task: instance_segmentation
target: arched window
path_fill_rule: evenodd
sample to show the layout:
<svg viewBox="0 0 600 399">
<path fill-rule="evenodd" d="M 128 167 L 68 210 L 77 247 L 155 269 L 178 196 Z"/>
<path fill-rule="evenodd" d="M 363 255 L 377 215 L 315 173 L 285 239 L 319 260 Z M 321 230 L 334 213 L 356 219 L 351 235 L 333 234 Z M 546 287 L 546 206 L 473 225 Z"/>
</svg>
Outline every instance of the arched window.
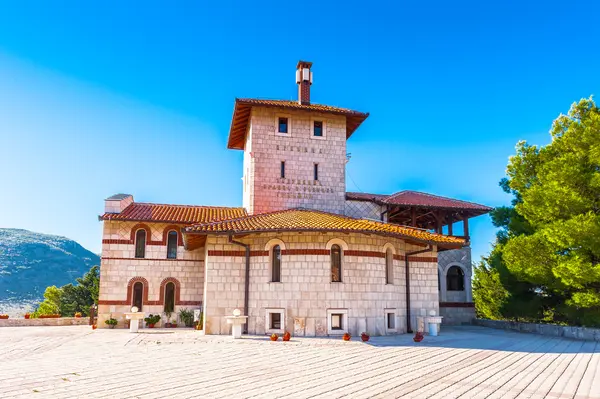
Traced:
<svg viewBox="0 0 600 399">
<path fill-rule="evenodd" d="M 448 269 L 446 277 L 447 285 L 447 291 L 464 291 L 465 287 L 464 278 L 464 272 L 459 266 L 453 266 Z"/>
<path fill-rule="evenodd" d="M 175 284 L 172 282 L 168 282 L 165 287 L 164 311 L 165 312 L 174 312 L 175 304 Z"/>
<path fill-rule="evenodd" d="M 145 256 L 146 238 L 146 230 L 142 229 L 140 229 L 136 232 L 135 249 L 135 257 L 138 258 L 144 258 Z"/>
<path fill-rule="evenodd" d="M 167 258 L 170 259 L 176 259 L 177 257 L 178 232 L 174 231 L 169 231 L 167 238 Z"/>
<path fill-rule="evenodd" d="M 386 284 L 393 284 L 394 277 L 393 276 L 393 253 L 391 248 L 388 248 L 386 252 Z"/>
<path fill-rule="evenodd" d="M 339 245 L 335 244 L 331 246 L 331 282 L 341 282 L 342 280 L 341 275 L 342 277 L 341 268 L 341 249 Z"/>
<path fill-rule="evenodd" d="M 142 311 L 143 301 L 143 291 L 144 287 L 142 282 L 138 281 L 133 286 L 133 291 L 132 306 L 138 307 L 138 311 Z"/>
<path fill-rule="evenodd" d="M 272 263 L 271 267 L 272 273 L 272 282 L 280 282 L 281 280 L 281 249 L 279 245 L 275 245 L 272 250 Z"/>
</svg>

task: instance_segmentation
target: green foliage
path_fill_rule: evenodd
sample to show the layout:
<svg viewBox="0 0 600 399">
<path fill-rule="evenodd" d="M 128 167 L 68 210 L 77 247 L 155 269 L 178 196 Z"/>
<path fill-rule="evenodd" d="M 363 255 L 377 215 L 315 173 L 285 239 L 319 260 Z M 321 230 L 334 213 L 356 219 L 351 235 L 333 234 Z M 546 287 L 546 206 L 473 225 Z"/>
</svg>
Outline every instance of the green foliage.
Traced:
<svg viewBox="0 0 600 399">
<path fill-rule="evenodd" d="M 109 319 L 105 320 L 105 324 L 109 325 L 110 327 L 111 325 L 114 326 L 118 324 L 118 323 L 117 319 L 113 318 L 112 319 L 112 315 Z"/>
<path fill-rule="evenodd" d="M 149 314 L 149 316 L 145 318 L 144 319 L 144 320 L 148 326 L 150 324 L 155 324 L 159 322 L 161 320 L 161 316 L 157 314 L 158 315 Z"/>
<path fill-rule="evenodd" d="M 600 326 L 600 111 L 591 98 L 572 105 L 568 115 L 560 115 L 554 122 L 551 130 L 552 142 L 544 147 L 532 146 L 524 142 L 517 143 L 517 153 L 510 158 L 506 177 L 500 184 L 505 191 L 514 194 L 513 207 L 499 208 L 492 213 L 493 223 L 501 229 L 494 249 L 481 270 L 476 270 L 474 285 L 477 310 L 483 317 L 500 318 L 524 318 L 528 320 L 591 326 Z M 503 288 L 507 295 L 499 295 Z"/>
<path fill-rule="evenodd" d="M 34 317 L 38 317 L 41 315 L 60 314 L 60 303 L 61 297 L 63 293 L 62 289 L 55 286 L 50 286 L 46 288 L 44 295 L 44 301 L 40 303 L 36 311 L 33 313 Z"/>
<path fill-rule="evenodd" d="M 187 326 L 185 327 L 193 327 L 194 318 L 194 314 L 193 311 L 189 310 L 186 308 L 181 308 L 179 312 L 179 317 L 182 322 Z"/>
<path fill-rule="evenodd" d="M 79 312 L 88 317 L 91 305 L 98 301 L 99 291 L 99 266 L 94 266 L 81 278 L 76 278 L 77 285 L 68 284 L 60 288 L 53 286 L 47 288 L 44 296 L 45 300 L 40 304 L 34 315 L 36 316 L 48 314 L 61 314 L 63 317 L 68 316 L 74 316 L 75 313 Z"/>
</svg>

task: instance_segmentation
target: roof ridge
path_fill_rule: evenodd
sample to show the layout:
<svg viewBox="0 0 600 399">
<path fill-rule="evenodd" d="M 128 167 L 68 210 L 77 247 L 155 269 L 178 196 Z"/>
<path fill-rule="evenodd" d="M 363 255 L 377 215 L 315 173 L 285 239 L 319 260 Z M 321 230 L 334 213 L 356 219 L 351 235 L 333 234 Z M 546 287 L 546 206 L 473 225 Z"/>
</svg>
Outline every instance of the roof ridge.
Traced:
<svg viewBox="0 0 600 399">
<path fill-rule="evenodd" d="M 220 206 L 216 205 L 215 206 L 211 205 L 197 205 L 175 204 L 156 203 L 146 202 L 133 202 L 128 206 L 135 205 L 147 205 L 168 206 L 184 207 L 205 208 L 210 208 L 231 209 L 245 209 L 243 206 L 239 207 Z"/>
<path fill-rule="evenodd" d="M 384 200 L 390 200 L 402 194 L 407 193 L 413 193 L 430 197 L 435 198 L 454 201 L 463 203 L 468 204 L 480 206 L 492 209 L 491 208 L 481 204 L 469 201 L 465 201 L 465 200 L 448 197 L 443 196 L 415 190 L 403 190 L 389 196 Z"/>
</svg>

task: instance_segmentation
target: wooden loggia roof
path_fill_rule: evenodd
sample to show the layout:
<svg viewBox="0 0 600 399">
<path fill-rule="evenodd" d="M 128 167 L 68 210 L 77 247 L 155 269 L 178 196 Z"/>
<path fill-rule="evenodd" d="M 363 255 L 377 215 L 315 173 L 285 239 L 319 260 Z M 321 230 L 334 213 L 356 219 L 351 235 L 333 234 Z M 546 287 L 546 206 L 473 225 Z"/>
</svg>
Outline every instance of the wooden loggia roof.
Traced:
<svg viewBox="0 0 600 399">
<path fill-rule="evenodd" d="M 195 224 L 184 228 L 183 232 L 190 235 L 199 234 L 206 235 L 211 234 L 234 235 L 269 232 L 332 232 L 372 234 L 399 238 L 414 242 L 438 245 L 444 248 L 459 248 L 465 245 L 465 240 L 461 238 L 433 233 L 426 230 L 366 219 L 358 219 L 346 216 L 320 211 L 297 208 L 247 216 L 234 219 L 215 222 Z"/>
<path fill-rule="evenodd" d="M 360 125 L 369 115 L 369 114 L 338 107 L 316 104 L 303 105 L 296 101 L 255 99 L 243 98 L 236 98 L 227 147 L 230 149 L 238 149 L 243 150 L 245 145 L 246 133 L 248 129 L 252 107 L 273 107 L 311 112 L 319 112 L 346 116 L 346 138 L 348 139 Z"/>
<path fill-rule="evenodd" d="M 366 193 L 346 192 L 346 200 L 365 201 L 375 202 L 381 204 L 407 206 L 414 206 L 424 208 L 457 209 L 462 210 L 477 211 L 481 214 L 490 212 L 493 208 L 483 205 L 475 203 L 431 194 L 422 192 L 408 190 L 404 190 L 391 195 L 371 194 Z"/>
<path fill-rule="evenodd" d="M 102 220 L 149 222 L 181 223 L 186 224 L 203 223 L 236 218 L 248 215 L 243 207 L 196 206 L 146 203 L 139 203 L 133 202 L 120 213 L 105 213 L 98 218 Z"/>
</svg>

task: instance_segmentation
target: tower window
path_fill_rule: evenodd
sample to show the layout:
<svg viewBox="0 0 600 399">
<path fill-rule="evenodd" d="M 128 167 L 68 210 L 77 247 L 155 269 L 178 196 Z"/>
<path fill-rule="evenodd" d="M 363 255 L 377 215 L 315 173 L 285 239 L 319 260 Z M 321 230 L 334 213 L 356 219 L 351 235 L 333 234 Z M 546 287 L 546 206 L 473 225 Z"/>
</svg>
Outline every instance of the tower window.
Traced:
<svg viewBox="0 0 600 399">
<path fill-rule="evenodd" d="M 167 241 L 167 258 L 170 259 L 176 259 L 177 257 L 178 234 L 176 231 L 175 231 L 170 231 L 168 232 Z"/>
<path fill-rule="evenodd" d="M 318 171 L 319 173 L 318 167 L 319 165 L 318 164 L 314 164 L 314 181 L 319 180 L 318 175 L 319 177 Z"/>
<path fill-rule="evenodd" d="M 281 161 L 280 177 L 283 178 L 285 178 L 285 161 Z"/>
<path fill-rule="evenodd" d="M 313 130 L 313 135 L 317 137 L 322 137 L 323 135 L 323 122 L 321 121 L 314 121 Z"/>
<path fill-rule="evenodd" d="M 281 133 L 287 134 L 288 132 L 288 118 L 284 117 L 279 117 L 278 120 L 278 132 Z"/>
</svg>

